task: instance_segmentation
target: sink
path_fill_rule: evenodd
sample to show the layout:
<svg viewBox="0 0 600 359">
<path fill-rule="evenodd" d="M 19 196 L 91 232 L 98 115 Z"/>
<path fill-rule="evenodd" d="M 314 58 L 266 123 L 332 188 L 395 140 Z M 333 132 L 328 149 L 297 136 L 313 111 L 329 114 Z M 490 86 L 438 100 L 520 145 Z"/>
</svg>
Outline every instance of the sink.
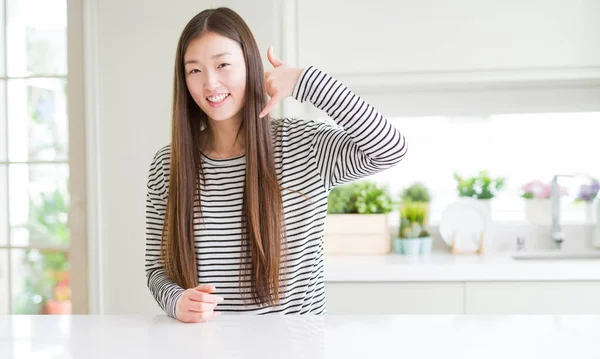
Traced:
<svg viewBox="0 0 600 359">
<path fill-rule="evenodd" d="M 574 252 L 554 251 L 549 250 L 545 251 L 521 251 L 513 252 L 511 256 L 514 259 L 536 260 L 551 259 L 600 259 L 600 251 L 586 251 Z"/>
</svg>

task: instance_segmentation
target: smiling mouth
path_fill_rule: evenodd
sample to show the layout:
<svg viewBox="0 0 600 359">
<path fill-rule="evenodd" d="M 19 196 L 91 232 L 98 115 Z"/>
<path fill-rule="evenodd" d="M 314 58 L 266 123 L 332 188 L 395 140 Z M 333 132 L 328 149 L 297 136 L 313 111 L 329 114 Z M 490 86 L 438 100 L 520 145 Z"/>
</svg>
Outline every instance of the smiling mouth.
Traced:
<svg viewBox="0 0 600 359">
<path fill-rule="evenodd" d="M 228 93 L 226 94 L 222 94 L 215 96 L 207 97 L 206 100 L 213 104 L 217 104 L 221 103 L 231 95 Z"/>
</svg>

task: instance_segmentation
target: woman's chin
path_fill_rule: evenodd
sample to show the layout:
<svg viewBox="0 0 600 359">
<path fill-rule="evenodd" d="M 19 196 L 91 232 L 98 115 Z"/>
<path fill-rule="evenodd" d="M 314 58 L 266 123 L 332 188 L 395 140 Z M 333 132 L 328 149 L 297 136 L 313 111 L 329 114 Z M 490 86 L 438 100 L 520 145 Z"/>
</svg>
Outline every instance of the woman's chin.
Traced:
<svg viewBox="0 0 600 359">
<path fill-rule="evenodd" d="M 233 117 L 233 115 L 232 114 L 224 115 L 210 115 L 209 113 L 209 117 L 212 121 L 217 122 L 224 122 L 232 119 Z"/>
<path fill-rule="evenodd" d="M 232 120 L 236 117 L 236 112 L 230 110 L 220 109 L 216 110 L 212 108 L 209 108 L 204 110 L 208 117 L 213 121 L 217 122 L 221 122 L 225 121 Z M 238 114 L 240 111 L 237 112 Z"/>
</svg>

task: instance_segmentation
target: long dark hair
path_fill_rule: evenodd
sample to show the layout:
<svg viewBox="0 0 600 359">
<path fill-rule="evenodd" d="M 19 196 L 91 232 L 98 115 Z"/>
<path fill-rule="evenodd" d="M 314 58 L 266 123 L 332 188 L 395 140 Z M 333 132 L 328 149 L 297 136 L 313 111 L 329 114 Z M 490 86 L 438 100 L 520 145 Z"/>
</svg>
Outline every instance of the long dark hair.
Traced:
<svg viewBox="0 0 600 359">
<path fill-rule="evenodd" d="M 266 106 L 267 100 L 264 84 L 264 71 L 260 54 L 254 37 L 244 20 L 233 10 L 222 7 L 203 11 L 191 19 L 185 27 L 180 37 L 175 60 L 169 190 L 161 252 L 167 273 L 172 280 L 184 288 L 192 288 L 198 284 L 193 228 L 194 205 L 200 206 L 200 182 L 203 178 L 200 154 L 200 131 L 208 125 L 207 116 L 194 101 L 186 85 L 184 63 L 184 55 L 191 42 L 206 33 L 214 33 L 230 38 L 241 45 L 246 65 L 246 92 L 242 126 L 245 137 L 246 168 L 242 215 L 243 231 L 242 276 L 250 280 L 250 297 L 257 304 L 273 304 L 279 301 L 279 282 L 283 225 L 283 208 L 280 187 L 276 174 L 269 117 L 259 118 L 260 111 Z"/>
</svg>

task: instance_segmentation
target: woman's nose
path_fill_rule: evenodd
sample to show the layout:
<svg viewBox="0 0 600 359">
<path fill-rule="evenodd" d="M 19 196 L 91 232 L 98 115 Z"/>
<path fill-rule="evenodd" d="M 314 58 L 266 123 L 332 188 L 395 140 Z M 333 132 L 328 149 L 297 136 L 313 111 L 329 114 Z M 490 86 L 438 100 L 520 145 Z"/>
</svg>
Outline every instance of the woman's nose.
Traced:
<svg viewBox="0 0 600 359">
<path fill-rule="evenodd" d="M 218 77 L 214 74 L 210 73 L 208 73 L 206 78 L 205 87 L 206 90 L 211 91 L 217 88 L 219 83 Z"/>
</svg>

